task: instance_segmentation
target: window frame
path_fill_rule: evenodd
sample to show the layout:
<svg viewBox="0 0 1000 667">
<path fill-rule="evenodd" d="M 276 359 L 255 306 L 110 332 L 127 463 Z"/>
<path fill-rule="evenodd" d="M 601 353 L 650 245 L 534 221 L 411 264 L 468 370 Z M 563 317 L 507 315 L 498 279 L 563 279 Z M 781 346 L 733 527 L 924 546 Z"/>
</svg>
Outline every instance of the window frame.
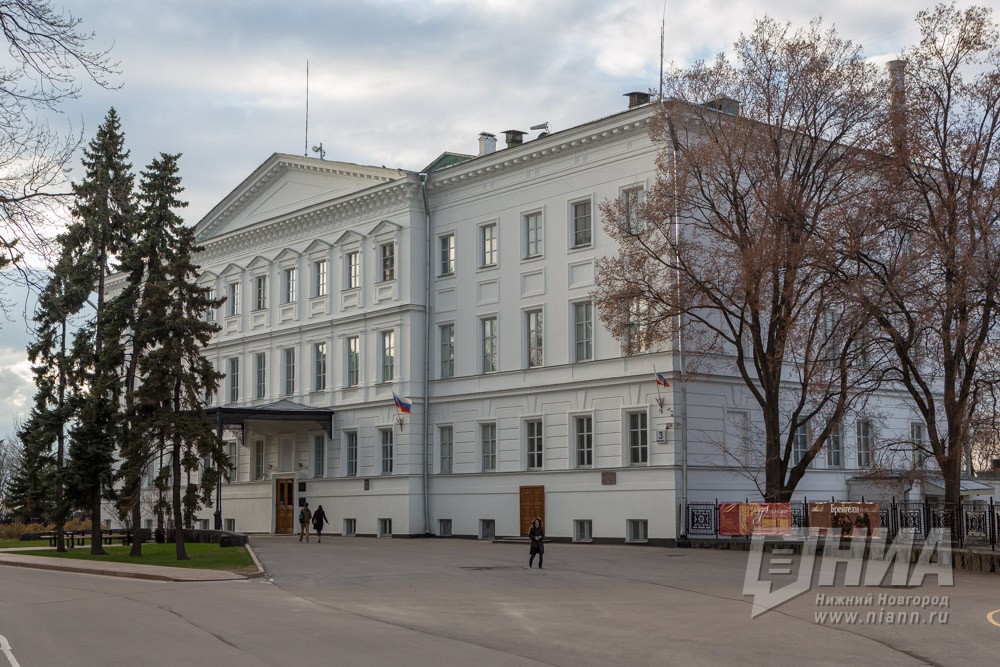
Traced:
<svg viewBox="0 0 1000 667">
<path fill-rule="evenodd" d="M 266 398 L 267 393 L 266 372 L 266 356 L 266 352 L 258 352 L 254 354 L 254 378 L 255 384 L 254 397 L 257 401 Z"/>
<path fill-rule="evenodd" d="M 456 266 L 456 234 L 453 232 L 439 236 L 439 276 L 451 276 L 455 274 Z"/>
<path fill-rule="evenodd" d="M 237 356 L 227 358 L 227 370 L 228 392 L 229 404 L 239 403 L 240 397 L 240 358 Z"/>
<path fill-rule="evenodd" d="M 391 383 L 395 378 L 395 329 L 384 330 L 379 332 L 380 339 L 381 362 L 380 367 L 380 383 Z"/>
<path fill-rule="evenodd" d="M 347 477 L 357 477 L 358 473 L 358 430 L 342 431 L 345 439 L 344 446 L 345 468 L 344 475 Z"/>
<path fill-rule="evenodd" d="M 454 426 L 450 424 L 438 426 L 439 456 L 439 474 L 452 474 L 454 465 Z M 447 437 L 444 436 L 447 432 Z"/>
<path fill-rule="evenodd" d="M 538 259 L 544 257 L 544 223 L 542 209 L 521 214 L 521 226 L 523 238 L 522 251 L 522 259 L 527 260 Z"/>
<path fill-rule="evenodd" d="M 297 302 L 297 267 L 287 267 L 282 269 L 282 305 L 292 304 Z"/>
<path fill-rule="evenodd" d="M 312 449 L 313 458 L 312 465 L 313 465 L 312 478 L 325 477 L 326 445 L 326 436 L 321 434 L 317 434 L 313 436 Z"/>
<path fill-rule="evenodd" d="M 622 200 L 625 218 L 625 231 L 627 234 L 634 235 L 640 234 L 645 228 L 645 222 L 641 210 L 645 202 L 645 184 L 634 184 L 622 188 L 619 195 Z"/>
<path fill-rule="evenodd" d="M 592 301 L 586 301 L 572 302 L 573 339 L 574 361 L 578 363 L 594 360 L 594 337 L 593 316 L 594 310 Z M 588 318 L 584 321 L 579 318 L 582 307 Z M 581 340 L 581 326 L 586 336 Z M 584 346 L 584 354 L 581 354 L 581 345 Z"/>
<path fill-rule="evenodd" d="M 452 378 L 455 374 L 455 322 L 444 323 L 439 325 L 440 355 L 440 377 L 443 379 Z"/>
<path fill-rule="evenodd" d="M 495 222 L 486 223 L 479 226 L 479 252 L 480 268 L 484 269 L 497 267 L 499 263 L 499 235 L 498 224 Z"/>
<path fill-rule="evenodd" d="M 593 204 L 592 199 L 588 198 L 570 202 L 569 207 L 570 231 L 570 249 L 576 249 L 586 248 L 593 246 Z M 586 216 L 586 241 L 580 241 L 581 232 L 579 221 L 585 217 L 578 214 L 577 207 L 585 205 L 587 209 Z"/>
<path fill-rule="evenodd" d="M 227 307 L 227 317 L 235 317 L 241 315 L 242 310 L 241 305 L 242 296 L 241 281 L 228 282 L 227 291 L 228 302 Z"/>
<path fill-rule="evenodd" d="M 524 435 L 525 439 L 526 467 L 527 470 L 540 470 L 544 469 L 544 425 L 542 417 L 533 417 L 524 419 Z"/>
<path fill-rule="evenodd" d="M 361 273 L 361 250 L 352 250 L 345 253 L 345 259 L 344 290 L 358 289 L 361 283 L 360 279 Z"/>
<path fill-rule="evenodd" d="M 480 459 L 480 472 L 496 472 L 497 468 L 497 424 L 494 420 L 487 422 L 479 422 L 478 432 Z M 490 437 L 487 439 L 487 430 L 490 430 Z"/>
<path fill-rule="evenodd" d="M 312 298 L 326 297 L 328 293 L 328 259 L 320 259 L 313 262 L 313 281 Z"/>
<path fill-rule="evenodd" d="M 296 369 L 296 347 L 287 347 L 282 349 L 282 396 L 295 396 Z"/>
<path fill-rule="evenodd" d="M 589 469 L 594 467 L 594 438 L 593 415 L 588 413 L 572 415 L 573 423 L 573 449 L 575 468 L 582 469 Z M 587 422 L 587 430 L 581 429 L 581 421 Z M 586 462 L 581 462 L 581 454 L 586 460 Z"/>
<path fill-rule="evenodd" d="M 544 308 L 534 308 L 525 311 L 525 329 L 526 368 L 536 368 L 544 366 Z"/>
<path fill-rule="evenodd" d="M 263 275 L 254 276 L 254 311 L 261 311 L 267 309 L 267 274 Z"/>
<path fill-rule="evenodd" d="M 313 343 L 314 372 L 313 381 L 313 390 L 318 392 L 327 390 L 328 363 L 327 342 L 323 341 Z"/>
<path fill-rule="evenodd" d="M 857 467 L 863 469 L 871 467 L 872 463 L 872 446 L 874 439 L 874 432 L 871 420 L 865 416 L 856 421 L 855 436 L 855 441 L 857 453 Z"/>
<path fill-rule="evenodd" d="M 390 475 L 394 474 L 394 436 L 392 427 L 378 428 L 379 435 L 380 461 L 381 465 L 380 472 L 381 475 Z"/>
<path fill-rule="evenodd" d="M 649 430 L 648 410 L 627 410 L 626 415 L 626 426 L 627 464 L 632 467 L 648 466 L 650 461 Z M 640 418 L 641 424 L 632 423 L 634 418 Z"/>
<path fill-rule="evenodd" d="M 396 274 L 396 265 L 395 240 L 378 244 L 379 256 L 379 268 L 380 282 L 390 282 L 395 280 Z"/>
<path fill-rule="evenodd" d="M 499 321 L 497 315 L 492 315 L 479 318 L 480 340 L 480 356 L 481 370 L 482 374 L 494 373 L 499 371 L 499 356 L 498 333 Z"/>
<path fill-rule="evenodd" d="M 345 346 L 346 360 L 346 387 L 357 387 L 360 382 L 360 361 L 361 357 L 360 344 L 360 336 L 354 335 L 346 338 Z"/>
</svg>

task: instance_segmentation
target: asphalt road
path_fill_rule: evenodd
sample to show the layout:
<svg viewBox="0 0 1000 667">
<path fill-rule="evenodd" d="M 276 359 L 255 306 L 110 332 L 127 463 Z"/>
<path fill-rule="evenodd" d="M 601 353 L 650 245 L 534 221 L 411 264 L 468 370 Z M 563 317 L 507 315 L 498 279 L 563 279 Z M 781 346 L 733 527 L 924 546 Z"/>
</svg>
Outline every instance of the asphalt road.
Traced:
<svg viewBox="0 0 1000 667">
<path fill-rule="evenodd" d="M 847 664 L 996 666 L 1000 652 L 1000 627 L 989 623 L 987 613 L 1000 608 L 1000 576 L 957 572 L 955 587 L 938 588 L 932 578 L 923 588 L 859 590 L 877 595 L 949 595 L 948 608 L 902 608 L 909 612 L 948 611 L 947 621 L 913 626 L 817 624 L 815 613 L 839 609 L 816 605 L 815 591 L 831 595 L 858 594 L 859 589 L 819 588 L 753 620 L 750 601 L 741 594 L 748 554 L 728 551 L 549 544 L 545 570 L 527 569 L 526 545 L 503 545 L 470 541 L 337 538 L 305 544 L 286 537 L 253 538 L 253 544 L 269 575 L 264 579 L 234 582 L 164 583 L 0 567 L 0 667 L 7 667 L 4 638 L 18 667 L 73 665 L 476 665 L 840 665 Z"/>
</svg>

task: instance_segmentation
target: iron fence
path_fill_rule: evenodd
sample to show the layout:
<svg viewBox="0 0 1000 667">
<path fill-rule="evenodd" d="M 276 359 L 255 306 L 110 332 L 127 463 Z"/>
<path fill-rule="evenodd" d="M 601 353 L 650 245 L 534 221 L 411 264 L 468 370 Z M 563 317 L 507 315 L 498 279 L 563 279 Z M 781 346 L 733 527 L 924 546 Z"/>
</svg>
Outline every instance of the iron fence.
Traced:
<svg viewBox="0 0 1000 667">
<path fill-rule="evenodd" d="M 951 504 L 905 501 L 897 501 L 893 498 L 889 505 L 879 504 L 879 519 L 882 537 L 891 542 L 900 531 L 911 531 L 915 538 L 926 539 L 932 530 L 948 528 L 960 547 L 996 550 L 1000 541 L 1000 505 L 994 503 L 992 499 L 987 503 L 983 502 Z M 745 540 L 747 536 L 720 535 L 720 501 L 712 502 L 688 502 L 685 517 L 686 536 L 690 538 L 699 538 Z M 793 534 L 805 535 L 810 527 L 809 499 L 790 502 L 791 526 Z M 840 501 L 831 498 L 831 502 L 859 502 L 855 501 Z"/>
</svg>

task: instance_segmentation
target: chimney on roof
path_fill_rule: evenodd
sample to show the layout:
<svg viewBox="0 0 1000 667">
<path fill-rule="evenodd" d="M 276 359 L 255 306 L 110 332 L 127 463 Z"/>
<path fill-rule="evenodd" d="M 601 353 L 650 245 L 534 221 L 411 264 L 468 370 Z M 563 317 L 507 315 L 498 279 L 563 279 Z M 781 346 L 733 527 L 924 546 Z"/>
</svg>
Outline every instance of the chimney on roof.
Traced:
<svg viewBox="0 0 1000 667">
<path fill-rule="evenodd" d="M 507 130 L 504 131 L 507 148 L 511 148 L 515 146 L 523 144 L 523 137 L 525 132 L 517 130 Z"/>
<path fill-rule="evenodd" d="M 651 98 L 651 94 L 644 92 L 630 92 L 623 95 L 629 98 L 628 108 L 631 109 L 649 103 Z"/>
<path fill-rule="evenodd" d="M 496 136 L 487 132 L 482 132 L 479 136 L 479 150 L 478 155 L 482 156 L 494 153 L 496 149 Z"/>
</svg>

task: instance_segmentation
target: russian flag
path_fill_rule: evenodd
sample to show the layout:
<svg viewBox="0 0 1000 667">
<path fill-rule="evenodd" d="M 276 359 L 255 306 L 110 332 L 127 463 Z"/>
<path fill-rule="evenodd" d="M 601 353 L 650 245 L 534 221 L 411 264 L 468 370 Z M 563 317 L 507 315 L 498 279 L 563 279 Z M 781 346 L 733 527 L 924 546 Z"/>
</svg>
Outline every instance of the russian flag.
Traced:
<svg viewBox="0 0 1000 667">
<path fill-rule="evenodd" d="M 660 372 L 656 372 L 656 384 L 665 387 L 669 387 L 670 385 L 665 375 Z"/>
<path fill-rule="evenodd" d="M 401 412 L 408 414 L 411 412 L 412 402 L 408 402 L 401 398 L 393 392 L 393 396 L 395 405 Z"/>
</svg>

